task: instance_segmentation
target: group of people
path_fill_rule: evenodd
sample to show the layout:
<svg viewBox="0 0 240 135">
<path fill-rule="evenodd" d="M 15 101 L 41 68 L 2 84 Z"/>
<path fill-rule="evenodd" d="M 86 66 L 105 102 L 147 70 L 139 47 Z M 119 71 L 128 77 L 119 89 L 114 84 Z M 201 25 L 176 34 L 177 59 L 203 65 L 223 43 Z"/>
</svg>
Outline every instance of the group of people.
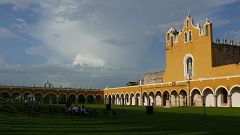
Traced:
<svg viewBox="0 0 240 135">
<path fill-rule="evenodd" d="M 78 105 L 72 106 L 71 100 L 70 102 L 69 99 L 66 103 L 67 112 L 73 114 L 87 114 L 88 113 L 86 108 L 83 106 L 85 105 L 79 106 Z"/>
<path fill-rule="evenodd" d="M 71 108 L 72 115 L 73 114 L 79 114 L 77 113 L 82 114 L 87 114 L 88 113 L 86 107 L 85 109 L 83 104 L 81 107 L 80 107 L 76 105 L 75 106 Z"/>
</svg>

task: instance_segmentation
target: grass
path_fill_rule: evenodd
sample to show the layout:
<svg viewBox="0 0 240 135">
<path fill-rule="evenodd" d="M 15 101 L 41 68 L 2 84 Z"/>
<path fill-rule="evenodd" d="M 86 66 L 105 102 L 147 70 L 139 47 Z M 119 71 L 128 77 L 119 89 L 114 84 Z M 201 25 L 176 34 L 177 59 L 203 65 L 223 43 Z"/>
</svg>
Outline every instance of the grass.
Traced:
<svg viewBox="0 0 240 135">
<path fill-rule="evenodd" d="M 0 114 L 0 135 L 61 135 L 94 134 L 109 134 L 124 135 L 128 134 L 135 135 L 160 134 L 192 135 L 215 134 L 238 134 L 238 129 L 240 122 L 240 108 L 206 108 L 206 117 L 203 117 L 203 108 L 154 108 L 154 115 L 149 115 L 145 113 L 145 107 L 114 106 L 113 109 L 116 113 L 115 115 L 111 112 L 103 113 L 105 106 L 103 105 L 86 105 L 86 108 L 95 109 L 99 112 L 91 116 L 80 116 L 58 115 L 35 115 L 5 114 Z"/>
</svg>

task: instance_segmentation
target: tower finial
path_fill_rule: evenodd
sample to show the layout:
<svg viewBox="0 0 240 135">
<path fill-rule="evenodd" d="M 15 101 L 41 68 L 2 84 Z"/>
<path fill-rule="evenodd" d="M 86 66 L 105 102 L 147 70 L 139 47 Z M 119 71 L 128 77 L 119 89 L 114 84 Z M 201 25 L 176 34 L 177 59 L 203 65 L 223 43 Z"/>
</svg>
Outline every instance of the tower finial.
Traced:
<svg viewBox="0 0 240 135">
<path fill-rule="evenodd" d="M 190 17 L 190 14 L 191 10 L 189 9 L 188 13 L 188 17 Z"/>
</svg>

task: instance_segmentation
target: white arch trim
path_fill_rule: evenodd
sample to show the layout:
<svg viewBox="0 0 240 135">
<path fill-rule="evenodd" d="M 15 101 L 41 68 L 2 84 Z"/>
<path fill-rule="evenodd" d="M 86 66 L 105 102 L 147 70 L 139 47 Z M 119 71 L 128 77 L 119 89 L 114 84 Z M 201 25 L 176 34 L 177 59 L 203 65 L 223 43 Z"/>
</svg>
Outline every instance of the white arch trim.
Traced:
<svg viewBox="0 0 240 135">
<path fill-rule="evenodd" d="M 229 93 L 230 94 L 231 94 L 232 90 L 237 87 L 239 87 L 240 89 L 240 85 L 234 85 L 230 88 Z"/>
<path fill-rule="evenodd" d="M 215 94 L 214 92 L 215 96 L 217 94 L 217 90 L 220 88 L 223 88 L 227 90 L 229 96 L 230 94 L 229 90 L 225 87 L 226 86 L 221 85 L 219 86 L 215 89 Z"/>
<path fill-rule="evenodd" d="M 192 92 L 195 90 L 197 90 L 201 93 L 199 94 L 202 95 L 201 90 L 199 88 L 195 87 L 191 89 L 193 90 L 190 91 L 190 96 L 192 96 Z"/>
<path fill-rule="evenodd" d="M 175 90 L 173 90 L 169 93 L 171 96 L 174 91 L 178 94 L 176 95 L 180 94 L 176 91 L 178 90 L 173 89 Z"/>
<path fill-rule="evenodd" d="M 133 94 L 134 97 L 135 95 L 132 91 L 130 94 L 130 98 Z"/>
<path fill-rule="evenodd" d="M 151 91 L 151 92 L 148 93 L 149 96 L 152 92 L 153 96 L 155 96 L 155 93 Z"/>
<path fill-rule="evenodd" d="M 138 93 L 141 98 L 141 96 L 140 92 L 136 92 L 134 95 L 136 97 Z"/>
<path fill-rule="evenodd" d="M 215 92 L 214 89 L 208 86 L 206 87 L 205 87 L 201 93 L 201 96 L 205 96 L 203 94 L 205 90 L 210 89 L 215 96 Z"/>
<path fill-rule="evenodd" d="M 160 90 L 156 90 L 158 91 L 155 91 L 154 95 L 155 93 L 155 95 L 159 92 L 161 96 L 162 92 Z"/>
</svg>

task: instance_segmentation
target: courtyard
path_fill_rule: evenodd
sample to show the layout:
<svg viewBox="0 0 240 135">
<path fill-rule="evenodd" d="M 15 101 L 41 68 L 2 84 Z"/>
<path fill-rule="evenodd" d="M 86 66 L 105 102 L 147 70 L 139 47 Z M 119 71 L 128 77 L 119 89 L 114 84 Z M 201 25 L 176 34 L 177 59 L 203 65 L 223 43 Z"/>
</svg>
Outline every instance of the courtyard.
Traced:
<svg viewBox="0 0 240 135">
<path fill-rule="evenodd" d="M 240 120 L 240 108 L 206 108 L 206 117 L 203 116 L 203 112 L 204 108 L 200 107 L 188 107 L 170 108 L 154 107 L 154 114 L 146 114 L 145 107 L 135 106 L 113 106 L 111 111 L 105 111 L 105 105 L 100 104 L 98 105 L 93 105 L 87 104 L 86 107 L 90 110 L 96 110 L 97 113 L 86 116 L 77 116 L 61 114 L 50 115 L 42 114 L 14 114 L 0 113 L 0 135 L 39 135 L 45 134 L 48 135 L 55 135 L 94 134 L 116 134 L 120 135 L 131 134 L 141 135 L 146 134 L 173 134 L 177 135 L 184 134 L 194 135 L 207 134 L 237 134 Z"/>
</svg>

